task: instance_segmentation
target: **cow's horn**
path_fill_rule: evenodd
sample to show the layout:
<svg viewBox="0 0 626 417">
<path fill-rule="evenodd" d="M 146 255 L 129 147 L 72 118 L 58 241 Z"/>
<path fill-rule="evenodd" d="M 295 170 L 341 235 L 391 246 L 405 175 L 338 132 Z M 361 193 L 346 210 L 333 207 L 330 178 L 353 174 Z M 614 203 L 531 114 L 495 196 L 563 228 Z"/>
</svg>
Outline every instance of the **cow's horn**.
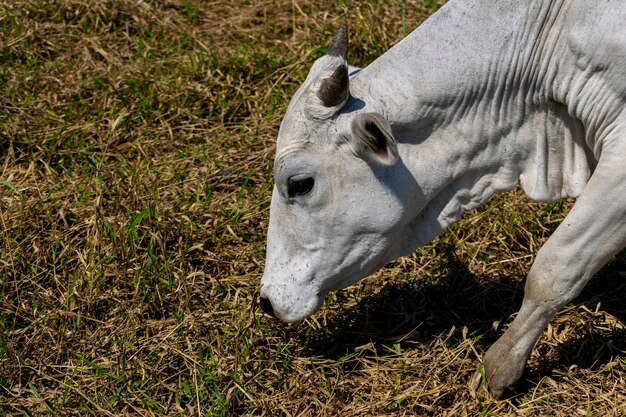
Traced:
<svg viewBox="0 0 626 417">
<path fill-rule="evenodd" d="M 329 46 L 327 52 L 328 55 L 336 56 L 340 56 L 345 60 L 347 60 L 348 39 L 347 34 L 347 27 L 345 24 L 341 24 L 337 29 L 336 33 Z"/>
<path fill-rule="evenodd" d="M 349 80 L 348 67 L 345 63 L 337 68 L 329 78 L 323 81 L 318 93 L 318 97 L 326 107 L 334 107 L 339 105 L 345 101 L 349 92 Z M 337 31 L 328 48 L 326 55 L 342 57 L 346 62 L 347 58 L 348 39 L 347 36 L 347 28 L 344 23 L 338 27 Z"/>
</svg>

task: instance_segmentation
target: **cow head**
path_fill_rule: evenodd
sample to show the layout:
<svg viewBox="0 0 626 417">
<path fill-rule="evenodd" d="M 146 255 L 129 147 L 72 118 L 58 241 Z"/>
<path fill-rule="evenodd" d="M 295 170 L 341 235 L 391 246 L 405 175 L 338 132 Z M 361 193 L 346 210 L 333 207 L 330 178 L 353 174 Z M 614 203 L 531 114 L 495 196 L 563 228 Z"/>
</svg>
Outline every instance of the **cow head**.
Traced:
<svg viewBox="0 0 626 417">
<path fill-rule="evenodd" d="M 397 147 L 389 125 L 373 103 L 362 97 L 355 97 L 351 94 L 347 60 L 347 35 L 345 26 L 341 25 L 326 54 L 316 61 L 305 81 L 292 99 L 279 130 L 274 170 L 275 182 L 271 203 L 265 271 L 261 282 L 260 303 L 264 310 L 287 322 L 303 319 L 320 308 L 328 291 L 343 288 L 373 272 L 392 259 L 394 242 L 402 229 L 406 192 L 401 183 L 406 183 L 406 171 L 398 155 Z"/>
</svg>

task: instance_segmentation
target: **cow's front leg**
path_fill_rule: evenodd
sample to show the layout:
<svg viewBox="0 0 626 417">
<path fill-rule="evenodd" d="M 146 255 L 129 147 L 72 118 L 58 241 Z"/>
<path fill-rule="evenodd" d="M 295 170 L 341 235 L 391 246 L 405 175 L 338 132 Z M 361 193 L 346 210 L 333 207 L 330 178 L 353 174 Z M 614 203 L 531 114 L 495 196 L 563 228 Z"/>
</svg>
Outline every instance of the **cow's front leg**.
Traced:
<svg viewBox="0 0 626 417">
<path fill-rule="evenodd" d="M 574 298 L 597 271 L 626 245 L 626 173 L 623 160 L 624 149 L 617 148 L 602 158 L 580 197 L 568 215 L 539 252 L 527 278 L 523 303 L 521 308 L 511 325 L 501 337 L 486 353 L 483 362 L 484 375 L 491 393 L 497 397 L 520 378 L 533 347 L 547 324 L 559 309 Z M 475 375 L 474 383 L 479 382 L 482 376 Z"/>
<path fill-rule="evenodd" d="M 520 310 L 514 320 L 504 334 L 492 345 L 483 358 L 483 374 L 477 373 L 474 378 L 474 384 L 479 384 L 485 377 L 490 393 L 496 398 L 500 396 L 504 390 L 512 385 L 522 376 L 526 363 L 535 344 L 544 329 L 559 308 L 576 295 L 561 297 L 551 291 L 533 290 L 533 288 L 548 287 L 555 280 L 546 274 L 531 272 L 528 277 L 524 301 Z M 541 262 L 535 262 L 533 270 L 541 269 Z"/>
</svg>

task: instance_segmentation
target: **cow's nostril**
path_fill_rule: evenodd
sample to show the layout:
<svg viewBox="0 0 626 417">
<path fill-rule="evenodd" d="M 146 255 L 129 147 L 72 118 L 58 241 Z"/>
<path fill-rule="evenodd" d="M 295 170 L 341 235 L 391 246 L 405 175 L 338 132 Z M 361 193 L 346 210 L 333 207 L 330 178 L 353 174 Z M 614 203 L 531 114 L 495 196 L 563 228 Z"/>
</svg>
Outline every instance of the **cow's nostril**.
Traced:
<svg viewBox="0 0 626 417">
<path fill-rule="evenodd" d="M 274 310 L 270 300 L 268 298 L 264 297 L 260 297 L 260 306 L 263 311 L 268 314 L 273 316 L 274 314 L 273 315 Z"/>
</svg>

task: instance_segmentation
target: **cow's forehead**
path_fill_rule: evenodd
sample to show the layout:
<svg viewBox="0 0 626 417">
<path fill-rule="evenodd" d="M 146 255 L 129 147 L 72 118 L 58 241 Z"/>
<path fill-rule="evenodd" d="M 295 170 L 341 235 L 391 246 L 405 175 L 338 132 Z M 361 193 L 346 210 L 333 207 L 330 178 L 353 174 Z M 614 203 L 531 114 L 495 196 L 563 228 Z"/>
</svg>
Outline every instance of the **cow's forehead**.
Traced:
<svg viewBox="0 0 626 417">
<path fill-rule="evenodd" d="M 329 130 L 337 120 L 322 120 L 310 117 L 306 110 L 304 100 L 299 100 L 291 103 L 288 110 L 285 115 L 281 124 L 277 140 L 277 153 L 293 144 L 302 143 L 319 144 L 323 141 L 329 140 Z"/>
</svg>

